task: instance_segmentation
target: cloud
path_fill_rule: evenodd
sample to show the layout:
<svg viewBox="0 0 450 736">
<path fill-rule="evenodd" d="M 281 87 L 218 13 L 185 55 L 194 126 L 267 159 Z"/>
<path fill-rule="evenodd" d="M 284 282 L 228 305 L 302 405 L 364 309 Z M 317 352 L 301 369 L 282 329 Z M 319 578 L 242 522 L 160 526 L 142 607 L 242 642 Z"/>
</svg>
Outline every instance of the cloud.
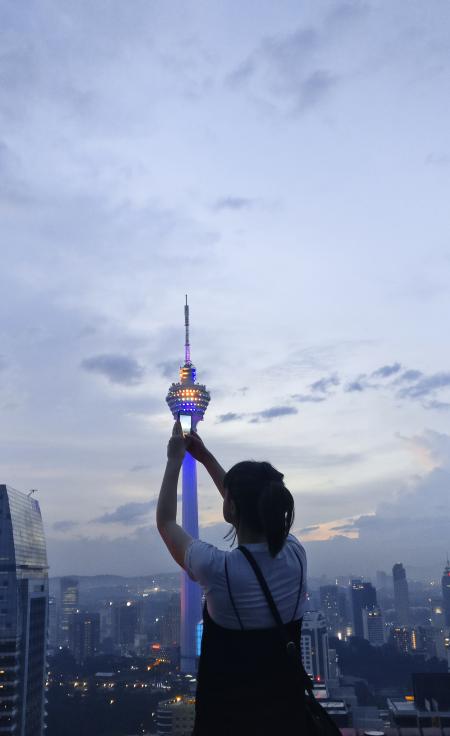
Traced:
<svg viewBox="0 0 450 736">
<path fill-rule="evenodd" d="M 157 505 L 157 497 L 149 501 L 143 502 L 130 502 L 120 506 L 112 512 L 103 515 L 93 519 L 94 523 L 108 524 L 113 523 L 118 523 L 126 525 L 135 525 L 147 522 L 149 513 Z"/>
<path fill-rule="evenodd" d="M 431 409 L 439 411 L 448 411 L 450 408 L 450 403 L 448 402 L 444 402 L 434 399 L 433 399 L 429 401 L 425 401 L 423 404 L 424 408 Z"/>
<path fill-rule="evenodd" d="M 396 384 L 404 381 L 415 381 L 419 379 L 423 376 L 423 373 L 418 370 L 410 369 L 403 372 L 401 376 L 396 379 Z"/>
<path fill-rule="evenodd" d="M 318 403 L 322 402 L 326 400 L 326 396 L 322 395 L 312 395 L 296 394 L 292 394 L 291 398 L 301 403 Z"/>
<path fill-rule="evenodd" d="M 355 524 L 341 524 L 334 526 L 330 527 L 330 531 L 337 532 L 351 532 L 355 531 Z"/>
<path fill-rule="evenodd" d="M 151 465 L 147 464 L 138 464 L 136 465 L 135 465 L 130 468 L 130 472 L 139 472 L 151 469 L 152 467 Z"/>
<path fill-rule="evenodd" d="M 157 367 L 163 377 L 174 380 L 177 378 L 179 372 L 180 366 L 179 360 L 166 360 L 157 364 Z"/>
<path fill-rule="evenodd" d="M 374 574 L 376 569 L 391 569 L 394 562 L 403 561 L 409 574 L 422 578 L 430 576 L 437 578 L 442 573 L 446 551 L 445 543 L 450 525 L 450 503 L 448 489 L 450 485 L 450 435 L 429 430 L 422 434 L 409 439 L 412 445 L 424 450 L 428 455 L 434 467 L 423 475 L 393 486 L 390 480 L 391 498 L 378 504 L 373 515 L 362 514 L 351 526 L 350 531 L 358 530 L 358 539 L 343 541 L 342 537 L 338 536 L 326 541 L 306 542 L 310 563 L 311 574 L 321 574 L 325 569 L 331 574 L 348 574 L 352 571 L 369 575 Z M 336 525 L 334 530 L 344 532 L 347 530 Z"/>
<path fill-rule="evenodd" d="M 270 421 L 275 418 L 290 415 L 297 414 L 298 410 L 294 407 L 288 406 L 275 406 L 261 411 L 253 414 L 253 418 L 249 421 L 253 422 L 266 421 Z"/>
<path fill-rule="evenodd" d="M 450 472 L 450 435 L 432 430 L 428 429 L 421 434 L 403 438 L 412 448 L 424 453 L 429 468 L 434 469 L 438 467 L 446 469 Z"/>
<path fill-rule="evenodd" d="M 424 376 L 418 380 L 412 385 L 399 390 L 398 393 L 399 398 L 403 398 L 420 399 L 426 397 L 440 389 L 446 388 L 450 387 L 450 372 L 440 372 L 428 376 Z"/>
<path fill-rule="evenodd" d="M 81 366 L 85 371 L 99 374 L 105 376 L 112 383 L 128 386 L 139 384 L 142 380 L 144 374 L 144 370 L 135 359 L 124 355 L 116 354 L 103 354 L 82 360 Z"/>
<path fill-rule="evenodd" d="M 249 198 L 242 197 L 236 196 L 229 196 L 227 197 L 221 198 L 216 201 L 213 207 L 216 211 L 227 210 L 236 210 L 249 209 L 254 205 L 255 201 Z"/>
<path fill-rule="evenodd" d="M 62 520 L 53 523 L 53 528 L 55 531 L 59 531 L 64 532 L 71 530 L 72 530 L 79 525 L 75 522 L 70 520 Z"/>
<path fill-rule="evenodd" d="M 290 398 L 300 403 L 319 403 L 325 401 L 330 395 L 330 389 L 335 386 L 339 385 L 340 381 L 336 373 L 327 377 L 324 377 L 310 384 L 310 394 L 292 394 Z"/>
<path fill-rule="evenodd" d="M 372 373 L 372 377 L 379 378 L 387 378 L 397 373 L 401 370 L 401 364 L 397 362 L 390 365 L 386 365 L 379 368 Z"/>
<path fill-rule="evenodd" d="M 131 576 L 146 575 L 161 572 L 175 572 L 179 569 L 166 548 L 155 526 L 147 525 L 136 528 L 127 534 L 114 538 L 103 536 L 90 537 L 85 535 L 74 537 L 66 535 L 64 539 L 48 536 L 47 544 L 51 576 L 69 574 L 80 575 L 111 574 Z"/>
<path fill-rule="evenodd" d="M 224 423 L 241 420 L 241 419 L 246 415 L 232 412 L 227 412 L 227 413 L 220 415 L 218 415 L 217 420 L 218 423 Z"/>
<path fill-rule="evenodd" d="M 325 68 L 317 65 L 316 57 L 324 41 L 322 35 L 313 27 L 297 28 L 289 33 L 266 36 L 255 50 L 232 71 L 227 80 L 230 86 L 236 88 L 248 88 L 254 98 L 271 102 L 282 112 L 298 114 L 310 109 L 326 98 L 337 83 L 337 77 Z"/>
<path fill-rule="evenodd" d="M 450 165 L 450 154 L 441 152 L 439 153 L 435 152 L 429 154 L 426 158 L 426 164 L 432 166 L 442 167 L 446 167 Z"/>
<path fill-rule="evenodd" d="M 344 391 L 347 393 L 358 392 L 362 392 L 364 391 L 366 387 L 361 381 L 362 380 L 356 380 L 349 383 L 344 387 Z"/>
<path fill-rule="evenodd" d="M 302 528 L 302 529 L 296 531 L 295 534 L 308 534 L 320 528 L 320 525 L 310 525 L 312 526 L 307 526 Z"/>
<path fill-rule="evenodd" d="M 361 0 L 347 0 L 349 1 L 335 3 L 327 18 L 327 22 L 331 24 L 340 24 L 347 23 L 356 19 L 357 20 L 365 16 L 369 11 L 370 7 L 368 3 Z"/>
<path fill-rule="evenodd" d="M 327 393 L 333 386 L 337 386 L 340 382 L 336 373 L 328 377 L 325 377 L 316 381 L 310 385 L 311 392 L 316 392 Z"/>
<path fill-rule="evenodd" d="M 333 89 L 337 82 L 337 77 L 326 70 L 320 69 L 316 70 L 304 80 L 300 88 L 298 104 L 298 111 L 304 111 L 314 106 L 319 102 Z"/>
</svg>

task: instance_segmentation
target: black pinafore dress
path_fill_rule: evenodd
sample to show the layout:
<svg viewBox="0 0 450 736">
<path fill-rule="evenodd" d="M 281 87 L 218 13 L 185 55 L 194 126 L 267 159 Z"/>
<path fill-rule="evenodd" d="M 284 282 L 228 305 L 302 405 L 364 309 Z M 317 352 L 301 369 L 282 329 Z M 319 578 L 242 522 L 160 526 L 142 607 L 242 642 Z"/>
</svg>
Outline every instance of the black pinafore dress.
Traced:
<svg viewBox="0 0 450 736">
<path fill-rule="evenodd" d="M 230 599 L 241 629 L 227 629 L 211 620 L 205 601 L 203 612 L 203 632 L 197 682 L 195 727 L 192 736 L 279 736 L 296 736 L 305 731 L 302 716 L 302 692 L 292 675 L 285 646 L 277 627 L 265 629 L 244 629 L 232 595 L 228 575 L 227 564 L 225 558 L 225 571 Z M 284 625 L 290 641 L 294 641 L 300 652 L 301 618 Z M 294 614 L 297 609 L 303 582 L 303 568 Z"/>
</svg>

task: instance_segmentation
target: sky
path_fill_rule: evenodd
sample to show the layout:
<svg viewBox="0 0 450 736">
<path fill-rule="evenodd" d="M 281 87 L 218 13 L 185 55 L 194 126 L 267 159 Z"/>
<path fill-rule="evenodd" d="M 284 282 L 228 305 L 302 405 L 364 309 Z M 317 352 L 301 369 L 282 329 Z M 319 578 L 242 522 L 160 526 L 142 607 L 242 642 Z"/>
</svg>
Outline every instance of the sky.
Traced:
<svg viewBox="0 0 450 736">
<path fill-rule="evenodd" d="M 45 525 L 51 575 L 110 573 L 137 575 L 176 569 L 155 529 L 155 508 L 172 421 L 164 398 L 183 358 L 183 308 L 185 292 L 190 295 L 192 356 L 200 380 L 211 391 L 211 403 L 199 432 L 225 468 L 244 458 L 267 459 L 283 472 L 297 504 L 293 531 L 306 545 L 311 575 L 371 575 L 402 561 L 412 579 L 439 578 L 450 546 L 450 366 L 449 321 L 450 47 L 448 41 L 450 6 L 446 0 L 282 0 L 167 2 L 160 0 L 42 0 L 25 4 L 4 0 L 0 6 L 0 413 L 0 481 L 25 492 L 37 488 Z M 225 547 L 220 498 L 201 467 L 199 471 L 199 509 L 202 538 Z"/>
</svg>

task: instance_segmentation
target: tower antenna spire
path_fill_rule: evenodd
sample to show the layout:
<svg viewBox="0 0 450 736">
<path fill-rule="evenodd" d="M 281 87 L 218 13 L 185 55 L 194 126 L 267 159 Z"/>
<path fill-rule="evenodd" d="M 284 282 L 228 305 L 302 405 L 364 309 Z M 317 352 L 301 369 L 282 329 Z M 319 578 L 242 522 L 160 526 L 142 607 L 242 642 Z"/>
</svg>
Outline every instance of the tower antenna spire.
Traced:
<svg viewBox="0 0 450 736">
<path fill-rule="evenodd" d="M 189 330 L 189 313 L 188 298 L 186 294 L 186 301 L 184 309 L 185 319 L 185 364 L 190 364 L 191 360 L 190 353 Z"/>
</svg>

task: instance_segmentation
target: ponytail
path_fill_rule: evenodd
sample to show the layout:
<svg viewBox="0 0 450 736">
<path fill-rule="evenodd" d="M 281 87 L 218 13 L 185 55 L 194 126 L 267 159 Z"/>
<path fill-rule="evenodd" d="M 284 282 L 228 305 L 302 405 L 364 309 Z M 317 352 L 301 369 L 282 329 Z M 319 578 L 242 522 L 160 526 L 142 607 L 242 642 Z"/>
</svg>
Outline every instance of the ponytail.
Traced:
<svg viewBox="0 0 450 736">
<path fill-rule="evenodd" d="M 263 530 L 267 538 L 269 550 L 272 557 L 276 556 L 282 548 L 291 528 L 294 518 L 294 500 L 291 493 L 285 486 L 282 478 L 269 481 L 265 486 L 261 494 L 259 501 L 259 511 Z"/>
<path fill-rule="evenodd" d="M 244 461 L 232 467 L 225 475 L 224 484 L 235 504 L 238 516 L 236 527 L 243 521 L 248 527 L 256 532 L 263 533 L 266 537 L 271 556 L 275 557 L 281 550 L 288 535 L 294 520 L 294 498 L 283 482 L 283 474 L 277 471 L 269 462 Z M 233 531 L 232 527 L 226 537 Z"/>
</svg>

